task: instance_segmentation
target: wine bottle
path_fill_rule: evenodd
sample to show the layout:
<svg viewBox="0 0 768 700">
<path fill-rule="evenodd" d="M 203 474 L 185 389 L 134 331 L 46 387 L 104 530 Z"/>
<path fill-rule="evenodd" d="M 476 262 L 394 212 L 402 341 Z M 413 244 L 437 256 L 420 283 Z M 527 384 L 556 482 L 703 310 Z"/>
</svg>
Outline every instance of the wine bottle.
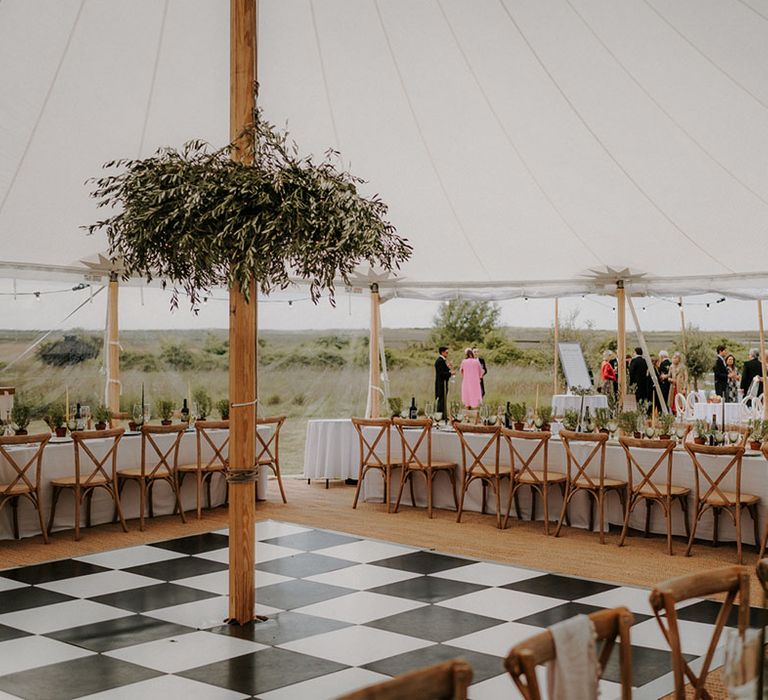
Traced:
<svg viewBox="0 0 768 700">
<path fill-rule="evenodd" d="M 81 404 L 77 402 L 76 406 L 75 419 L 75 429 L 79 431 L 79 430 L 83 430 L 85 426 L 81 411 Z"/>
<path fill-rule="evenodd" d="M 584 413 L 582 427 L 582 432 L 587 432 L 591 431 L 591 419 L 590 410 L 589 406 L 587 406 Z"/>
<path fill-rule="evenodd" d="M 715 433 L 718 429 L 717 424 L 716 414 L 713 414 L 710 429 L 709 443 L 712 447 L 716 444 Z"/>
<path fill-rule="evenodd" d="M 188 405 L 188 401 L 185 397 L 183 400 L 183 406 L 181 410 L 181 421 L 188 424 L 190 420 L 190 411 Z"/>
<path fill-rule="evenodd" d="M 511 422 L 510 403 L 508 400 L 506 403 L 506 409 L 504 417 L 504 424 L 507 429 L 511 428 Z"/>
<path fill-rule="evenodd" d="M 418 415 L 418 410 L 416 406 L 415 397 L 412 397 L 411 404 L 409 408 L 409 419 L 417 419 Z"/>
</svg>

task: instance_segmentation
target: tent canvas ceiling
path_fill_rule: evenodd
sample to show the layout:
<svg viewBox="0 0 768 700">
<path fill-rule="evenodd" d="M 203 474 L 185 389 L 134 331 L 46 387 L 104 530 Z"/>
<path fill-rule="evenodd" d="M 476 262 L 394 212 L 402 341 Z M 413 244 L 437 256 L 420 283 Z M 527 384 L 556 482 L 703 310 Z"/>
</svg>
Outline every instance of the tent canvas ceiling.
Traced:
<svg viewBox="0 0 768 700">
<path fill-rule="evenodd" d="M 468 287 L 488 296 L 581 292 L 578 281 L 591 270 L 628 269 L 646 274 L 635 288 L 660 293 L 719 290 L 742 296 L 764 296 L 768 283 L 765 242 L 768 231 L 768 0 L 298 0 L 261 0 L 259 7 L 259 102 L 269 120 L 287 127 L 303 151 L 320 155 L 330 146 L 340 151 L 346 164 L 389 203 L 392 222 L 414 245 L 414 256 L 402 270 L 401 294 L 448 296 Z M 1 0 L 0 19 L 0 261 L 66 266 L 106 249 L 104 238 L 87 237 L 79 227 L 100 217 L 84 183 L 110 158 L 146 156 L 160 145 L 178 145 L 193 137 L 224 145 L 228 131 L 228 3 L 224 0 Z"/>
</svg>

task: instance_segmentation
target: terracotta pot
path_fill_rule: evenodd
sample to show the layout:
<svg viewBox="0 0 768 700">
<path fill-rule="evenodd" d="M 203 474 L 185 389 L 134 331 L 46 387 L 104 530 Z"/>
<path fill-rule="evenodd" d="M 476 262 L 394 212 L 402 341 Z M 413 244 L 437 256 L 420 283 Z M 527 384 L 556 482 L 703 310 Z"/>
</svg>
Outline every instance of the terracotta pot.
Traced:
<svg viewBox="0 0 768 700">
<path fill-rule="evenodd" d="M 661 440 L 667 440 L 671 439 L 671 436 L 667 434 L 663 434 L 665 435 L 660 435 L 659 438 Z"/>
<path fill-rule="evenodd" d="M 66 437 L 67 429 L 65 426 L 60 426 L 55 429 L 55 433 L 56 437 L 61 438 Z"/>
<path fill-rule="evenodd" d="M 128 424 L 129 430 L 133 432 L 136 432 L 137 428 L 135 421 L 129 421 Z"/>
<path fill-rule="evenodd" d="M 172 421 L 169 419 L 165 419 L 161 420 L 161 425 L 164 426 L 168 426 L 172 424 Z"/>
<path fill-rule="evenodd" d="M 606 428 L 600 428 L 599 431 L 599 433 L 606 434 L 610 434 L 610 431 Z"/>
<path fill-rule="evenodd" d="M 515 422 L 514 424 L 514 428 L 516 431 L 520 431 L 524 430 L 525 426 L 526 425 L 522 422 Z"/>
<path fill-rule="evenodd" d="M 95 425 L 95 430 L 100 431 L 102 431 L 106 429 L 106 423 L 104 422 L 97 422 Z"/>
<path fill-rule="evenodd" d="M 636 431 L 633 433 L 633 437 L 636 439 L 640 439 L 642 438 L 642 434 L 640 432 Z"/>
<path fill-rule="evenodd" d="M 15 435 L 19 436 L 28 435 L 28 431 L 25 429 L 17 429 L 13 432 L 15 432 Z"/>
<path fill-rule="evenodd" d="M 749 444 L 750 445 L 750 449 L 758 451 L 762 448 L 761 447 L 762 443 L 759 441 L 755 441 L 751 440 Z"/>
<path fill-rule="evenodd" d="M 693 440 L 695 444 L 700 445 L 704 445 L 706 442 L 706 438 L 700 437 L 694 437 L 694 439 Z"/>
<path fill-rule="evenodd" d="M 545 423 L 538 429 L 542 432 L 549 432 L 551 428 L 551 427 L 550 423 Z"/>
</svg>

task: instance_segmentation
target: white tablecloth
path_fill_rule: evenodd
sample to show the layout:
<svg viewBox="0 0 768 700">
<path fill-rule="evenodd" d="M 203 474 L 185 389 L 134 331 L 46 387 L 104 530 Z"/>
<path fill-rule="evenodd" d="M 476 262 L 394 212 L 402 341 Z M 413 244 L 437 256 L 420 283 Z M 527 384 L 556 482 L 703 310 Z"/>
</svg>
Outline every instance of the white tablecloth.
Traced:
<svg viewBox="0 0 768 700">
<path fill-rule="evenodd" d="M 52 489 L 50 481 L 74 473 L 74 442 L 50 442 L 45 448 L 42 465 L 41 490 L 44 523 L 48 522 Z M 141 436 L 137 435 L 124 435 L 118 447 L 118 469 L 139 467 L 141 462 Z M 18 511 L 20 535 L 24 537 L 40 534 L 40 529 L 37 514 L 28 499 L 20 498 Z M 70 529 L 74 528 L 74 510 L 72 492 L 65 491 L 59 496 L 53 530 Z M 111 522 L 113 513 L 113 502 L 104 489 L 95 489 L 92 505 L 92 524 Z M 174 501 L 170 487 L 163 482 L 154 487 L 154 514 L 159 515 L 173 513 Z M 123 489 L 121 504 L 126 519 L 137 518 L 139 514 L 138 499 L 138 486 L 128 482 Z M 183 434 L 179 451 L 179 464 L 196 464 L 196 437 L 194 429 Z M 181 494 L 181 500 L 186 512 L 196 507 L 195 480 L 191 474 L 184 479 Z M 11 506 L 7 503 L 0 512 L 0 539 L 13 538 Z M 225 496 L 224 478 L 213 478 L 211 495 L 213 506 L 223 504 Z M 18 463 L 23 464 L 34 454 L 34 448 L 19 447 L 9 449 Z M 87 443 L 97 458 L 103 457 L 112 441 L 100 440 Z M 270 470 L 261 469 L 257 486 L 259 498 L 265 498 Z M 0 456 L 0 481 L 6 482 L 16 473 Z M 156 435 L 156 441 L 162 450 L 172 443 L 174 435 Z M 219 446 L 228 432 L 222 431 L 209 431 L 210 438 Z M 202 440 L 204 464 L 213 456 L 212 449 Z M 267 435 L 272 431 L 271 426 L 259 426 L 259 430 Z M 81 525 L 85 525 L 85 511 L 83 507 Z M 152 447 L 148 446 L 148 454 L 153 455 Z"/>
<path fill-rule="evenodd" d="M 768 462 L 758 453 L 749 453 L 743 458 L 742 473 L 742 492 L 760 496 L 760 532 L 765 527 L 768 510 Z M 462 463 L 460 440 L 454 432 L 447 430 L 433 431 L 433 459 L 453 461 L 459 465 L 457 483 L 461 485 Z M 694 467 L 687 453 L 679 446 L 673 454 L 673 484 L 691 488 L 689 510 L 692 525 L 694 481 Z M 619 443 L 608 443 L 606 455 L 606 477 L 627 480 L 627 459 Z M 572 526 L 588 528 L 589 496 L 585 493 L 578 493 L 571 502 L 570 513 Z M 454 504 L 450 483 L 446 477 L 440 476 L 434 481 L 434 507 L 453 509 Z M 362 493 L 365 500 L 382 502 L 383 498 L 383 480 L 378 473 L 372 472 L 363 482 Z M 553 438 L 549 444 L 549 469 L 566 473 L 566 460 L 564 446 L 559 439 Z M 623 513 L 617 497 L 614 493 L 607 498 L 606 522 L 621 526 L 623 520 Z M 471 485 L 465 499 L 464 510 L 481 511 L 482 485 L 476 482 Z M 550 489 L 549 513 L 552 520 L 558 519 L 562 502 L 559 487 Z M 731 518 L 721 516 L 719 536 L 722 541 L 735 540 L 735 529 Z M 659 506 L 652 509 L 651 532 L 666 533 L 666 522 Z M 709 513 L 704 516 L 697 529 L 696 538 L 711 538 L 713 527 L 713 516 Z M 701 461 L 714 477 L 727 462 L 727 458 L 702 457 Z M 642 503 L 635 508 L 630 521 L 630 527 L 641 530 L 645 527 L 645 507 Z M 647 467 L 652 466 L 658 457 L 658 451 L 642 450 L 634 453 L 639 463 Z M 684 535 L 685 529 L 679 505 L 673 505 L 673 534 Z M 753 544 L 753 531 L 751 519 L 742 511 L 742 540 Z M 414 483 L 417 505 L 426 506 L 426 494 L 424 480 L 416 477 Z M 519 492 L 523 516 L 529 519 L 531 506 L 530 489 L 524 488 Z M 578 459 L 586 459 L 593 444 L 572 443 L 572 448 Z M 521 454 L 529 455 L 535 445 L 531 441 L 515 440 L 515 446 Z M 394 469 L 392 481 L 392 503 L 396 499 L 400 475 L 399 469 Z M 721 483 L 724 490 L 734 490 L 735 475 L 734 470 Z M 509 464 L 509 455 L 506 445 L 502 442 L 501 463 Z M 405 488 L 401 503 L 410 506 L 410 492 Z M 537 497 L 537 519 L 543 519 L 541 499 Z M 493 513 L 493 496 L 489 489 L 488 513 Z M 502 483 L 502 507 L 506 509 L 506 501 L 503 496 L 506 486 Z M 587 471 L 592 475 L 597 474 L 597 463 Z M 534 461 L 534 465 L 541 465 L 541 451 Z M 468 439 L 483 444 L 476 436 L 470 435 Z M 637 474 L 633 477 L 635 482 L 640 481 Z M 656 481 L 663 483 L 661 475 Z"/>
<path fill-rule="evenodd" d="M 356 479 L 359 471 L 359 439 L 350 419 L 322 419 L 308 421 L 305 446 L 303 477 L 310 479 Z"/>
<path fill-rule="evenodd" d="M 739 423 L 747 418 L 744 411 L 741 403 L 718 403 L 698 402 L 693 405 L 694 411 L 694 420 L 704 420 L 711 424 L 713 416 L 715 415 L 718 426 L 722 425 L 723 412 L 724 412 L 726 424 L 734 424 Z"/>
<path fill-rule="evenodd" d="M 552 409 L 555 416 L 563 416 L 566 410 L 571 410 L 580 411 L 582 404 L 582 397 L 577 395 L 563 394 L 559 395 L 553 395 L 552 400 Z M 595 394 L 593 395 L 588 395 L 584 397 L 584 407 L 589 408 L 592 413 L 595 408 L 607 408 L 608 404 L 607 397 L 602 394 Z"/>
</svg>

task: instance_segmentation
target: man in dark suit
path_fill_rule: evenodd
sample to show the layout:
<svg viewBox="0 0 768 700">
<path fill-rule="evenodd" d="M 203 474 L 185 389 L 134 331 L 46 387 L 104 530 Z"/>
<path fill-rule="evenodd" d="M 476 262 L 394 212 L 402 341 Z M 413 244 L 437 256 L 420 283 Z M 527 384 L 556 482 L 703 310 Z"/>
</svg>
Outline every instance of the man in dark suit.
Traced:
<svg viewBox="0 0 768 700">
<path fill-rule="evenodd" d="M 452 375 L 452 370 L 448 360 L 448 349 L 445 345 L 438 348 L 439 355 L 435 362 L 435 385 L 436 411 L 442 413 L 444 417 L 447 417 L 447 404 L 448 382 Z"/>
<path fill-rule="evenodd" d="M 725 359 L 727 352 L 726 345 L 718 345 L 716 349 L 717 355 L 713 369 L 714 379 L 715 391 L 718 396 L 725 397 L 727 388 L 728 378 L 728 370 Z"/>
<path fill-rule="evenodd" d="M 659 351 L 659 363 L 658 368 L 659 382 L 662 395 L 666 404 L 669 408 L 669 393 L 670 387 L 669 374 L 670 368 L 672 363 L 666 350 Z"/>
<path fill-rule="evenodd" d="M 762 380 L 762 364 L 759 358 L 759 354 L 758 350 L 753 348 L 749 352 L 749 358 L 744 364 L 742 372 L 742 376 L 740 386 L 745 396 L 749 393 L 750 388 L 755 377 L 758 377 L 759 384 L 757 393 L 757 397 L 763 393 Z"/>
<path fill-rule="evenodd" d="M 648 366 L 641 347 L 635 347 L 635 355 L 629 363 L 628 374 L 629 383 L 635 387 L 636 402 L 647 401 L 649 397 L 647 390 L 648 370 Z"/>
</svg>

